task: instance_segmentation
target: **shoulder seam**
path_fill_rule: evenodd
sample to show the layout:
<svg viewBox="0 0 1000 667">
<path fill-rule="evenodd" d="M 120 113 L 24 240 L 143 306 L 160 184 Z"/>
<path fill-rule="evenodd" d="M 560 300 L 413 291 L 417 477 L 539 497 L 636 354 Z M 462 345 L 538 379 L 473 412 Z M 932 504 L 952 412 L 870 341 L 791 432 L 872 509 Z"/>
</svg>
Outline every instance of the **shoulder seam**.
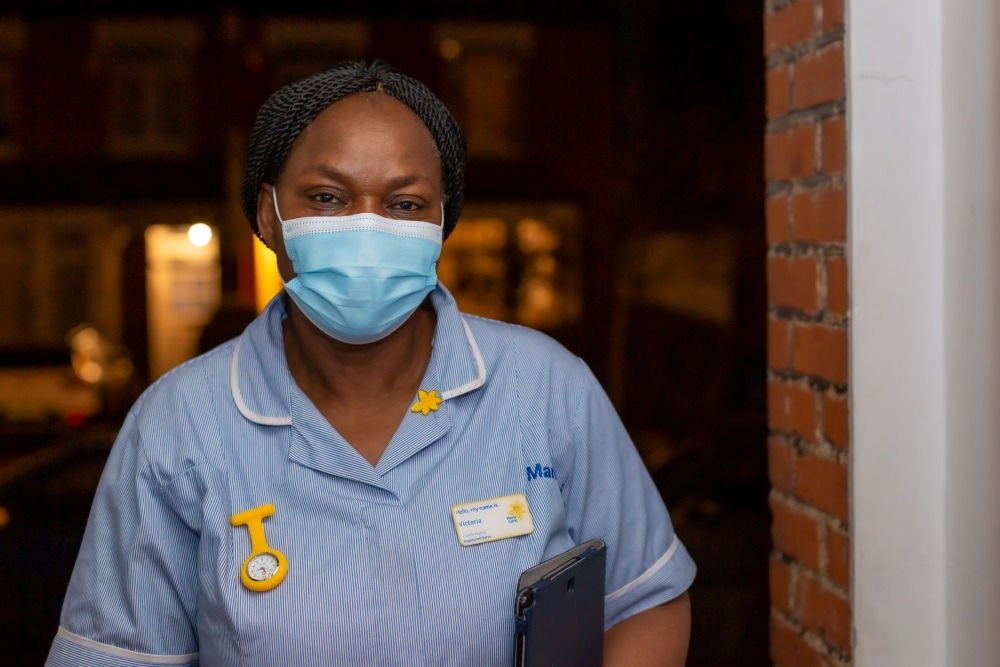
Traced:
<svg viewBox="0 0 1000 667">
<path fill-rule="evenodd" d="M 486 317 L 470 313 L 460 312 L 461 316 L 467 318 L 472 318 L 483 322 L 490 325 L 498 325 L 506 327 L 514 328 L 541 334 L 546 335 L 542 332 L 527 326 L 520 324 Z"/>
<path fill-rule="evenodd" d="M 166 371 L 150 385 L 150 389 L 159 384 L 165 379 L 175 374 L 182 369 L 200 362 L 204 362 L 217 355 L 222 354 L 234 346 L 239 337 L 230 340 L 206 352 L 189 359 Z"/>
<path fill-rule="evenodd" d="M 222 443 L 222 426 L 218 408 L 215 397 L 212 391 L 212 386 L 206 370 L 208 369 L 202 368 L 205 384 L 208 389 L 208 398 L 211 405 L 216 427 L 216 443 L 226 468 L 228 468 L 228 461 L 225 460 L 225 448 Z M 224 471 L 213 462 L 206 460 L 206 462 L 222 472 Z"/>
</svg>

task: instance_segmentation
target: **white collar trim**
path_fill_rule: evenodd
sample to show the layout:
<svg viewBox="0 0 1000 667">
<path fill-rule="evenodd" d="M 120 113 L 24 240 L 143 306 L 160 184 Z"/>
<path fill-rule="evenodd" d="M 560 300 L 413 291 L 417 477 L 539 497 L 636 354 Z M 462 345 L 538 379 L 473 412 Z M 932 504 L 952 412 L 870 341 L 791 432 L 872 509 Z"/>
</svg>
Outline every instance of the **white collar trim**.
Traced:
<svg viewBox="0 0 1000 667">
<path fill-rule="evenodd" d="M 469 392 L 480 387 L 485 383 L 487 375 L 485 364 L 478 345 L 464 316 L 460 315 L 460 318 L 465 331 L 466 337 L 472 350 L 477 366 L 477 376 L 472 380 L 465 384 L 450 390 L 442 392 L 441 397 L 444 401 Z"/>
<path fill-rule="evenodd" d="M 239 353 L 242 339 L 235 342 L 230 368 L 230 379 L 231 391 L 236 407 L 243 416 L 255 423 L 267 426 L 287 426 L 292 424 L 292 416 L 267 416 L 254 411 L 247 404 L 242 394 L 239 383 Z M 484 385 L 487 378 L 486 366 L 477 342 L 464 316 L 460 314 L 459 318 L 463 326 L 466 337 L 474 357 L 477 368 L 477 373 L 475 378 L 465 384 L 441 393 L 442 400 L 448 400 L 472 391 Z"/>
<path fill-rule="evenodd" d="M 237 408 L 242 415 L 248 419 L 256 423 L 267 426 L 284 426 L 293 424 L 290 416 L 286 417 L 275 417 L 262 415 L 250 409 L 245 402 L 240 389 L 239 382 L 238 362 L 240 345 L 243 340 L 238 340 L 234 346 L 230 372 L 230 381 L 232 394 Z"/>
</svg>

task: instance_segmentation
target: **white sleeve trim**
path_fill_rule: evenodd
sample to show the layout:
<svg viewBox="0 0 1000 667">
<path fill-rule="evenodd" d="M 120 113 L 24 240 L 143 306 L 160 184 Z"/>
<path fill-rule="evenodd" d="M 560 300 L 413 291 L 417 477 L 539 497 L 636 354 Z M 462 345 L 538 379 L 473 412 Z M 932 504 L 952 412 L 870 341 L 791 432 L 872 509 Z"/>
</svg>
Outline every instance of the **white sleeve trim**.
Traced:
<svg viewBox="0 0 1000 667">
<path fill-rule="evenodd" d="M 654 576 L 659 570 L 663 568 L 672 557 L 681 543 L 675 533 L 672 543 L 666 552 L 649 568 L 638 577 L 624 586 L 605 597 L 605 604 L 610 603 L 617 599 L 626 595 Z"/>
<path fill-rule="evenodd" d="M 69 641 L 84 647 L 90 648 L 116 657 L 160 665 L 186 665 L 199 658 L 199 653 L 194 653 L 182 655 L 162 655 L 142 653 L 124 649 L 92 640 L 75 634 L 60 626 L 57 631 L 57 635 Z"/>
</svg>

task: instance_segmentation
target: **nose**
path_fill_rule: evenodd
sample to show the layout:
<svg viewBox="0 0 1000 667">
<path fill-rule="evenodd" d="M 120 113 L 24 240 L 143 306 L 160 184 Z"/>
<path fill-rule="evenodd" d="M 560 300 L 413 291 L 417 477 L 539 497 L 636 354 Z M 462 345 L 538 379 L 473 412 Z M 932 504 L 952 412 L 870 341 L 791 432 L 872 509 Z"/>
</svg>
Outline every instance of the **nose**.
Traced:
<svg viewBox="0 0 1000 667">
<path fill-rule="evenodd" d="M 381 199 L 373 196 L 360 196 L 354 200 L 345 212 L 346 215 L 362 214 L 367 213 L 384 216 L 385 212 L 382 208 L 382 204 Z"/>
</svg>

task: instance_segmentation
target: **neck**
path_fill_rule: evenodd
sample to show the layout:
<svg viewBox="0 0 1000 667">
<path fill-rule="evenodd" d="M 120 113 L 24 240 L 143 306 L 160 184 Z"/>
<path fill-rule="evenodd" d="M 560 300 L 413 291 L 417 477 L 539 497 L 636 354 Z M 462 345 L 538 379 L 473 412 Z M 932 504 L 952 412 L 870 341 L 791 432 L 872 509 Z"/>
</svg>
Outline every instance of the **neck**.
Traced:
<svg viewBox="0 0 1000 667">
<path fill-rule="evenodd" d="M 293 300 L 288 299 L 289 315 L 283 324 L 284 348 L 291 375 L 305 394 L 315 401 L 370 405 L 379 403 L 400 391 L 413 392 L 423 377 L 430 359 L 436 316 L 427 301 L 413 313 L 400 328 L 385 338 L 368 344 L 357 345 L 345 343 L 331 338 L 321 331 L 302 313 Z"/>
</svg>

